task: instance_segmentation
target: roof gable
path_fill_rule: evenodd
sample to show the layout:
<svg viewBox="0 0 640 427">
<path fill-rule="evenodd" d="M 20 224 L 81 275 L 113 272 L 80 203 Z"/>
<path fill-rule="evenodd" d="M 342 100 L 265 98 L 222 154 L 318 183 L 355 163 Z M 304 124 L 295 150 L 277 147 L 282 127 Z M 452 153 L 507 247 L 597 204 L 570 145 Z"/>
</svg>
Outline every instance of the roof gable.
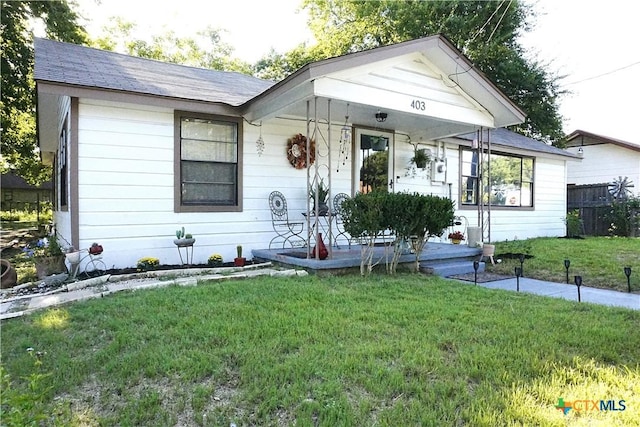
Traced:
<svg viewBox="0 0 640 427">
<path fill-rule="evenodd" d="M 640 152 L 640 145 L 625 141 L 613 138 L 603 136 L 581 130 L 577 130 L 566 136 L 566 143 L 567 147 L 573 147 L 603 144 L 610 144 L 614 145 L 635 151 Z"/>
<path fill-rule="evenodd" d="M 35 38 L 35 69 L 34 76 L 37 81 L 150 95 L 227 104 L 233 106 L 241 105 L 274 84 L 270 81 L 263 80 L 236 72 L 227 72 L 191 67 L 130 56 L 83 46 L 44 39 Z"/>
</svg>

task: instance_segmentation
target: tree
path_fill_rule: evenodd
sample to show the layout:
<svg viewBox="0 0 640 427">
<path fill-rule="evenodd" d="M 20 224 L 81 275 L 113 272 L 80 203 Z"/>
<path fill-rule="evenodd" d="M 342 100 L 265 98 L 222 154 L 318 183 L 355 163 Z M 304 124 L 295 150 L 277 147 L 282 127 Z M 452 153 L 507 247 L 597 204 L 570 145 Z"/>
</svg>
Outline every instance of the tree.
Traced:
<svg viewBox="0 0 640 427">
<path fill-rule="evenodd" d="M 46 179 L 50 173 L 40 162 L 36 145 L 35 106 L 35 85 L 33 79 L 34 52 L 33 47 L 33 33 L 29 22 L 34 19 L 42 20 L 47 38 L 81 44 L 86 41 L 86 35 L 83 28 L 77 23 L 78 17 L 66 0 L 48 2 L 40 1 L 2 1 L 0 21 L 2 58 L 1 63 L 1 121 L 2 133 L 1 146 L 3 171 L 9 168 L 35 185 Z"/>
<path fill-rule="evenodd" d="M 251 75 L 254 71 L 250 64 L 232 57 L 233 49 L 230 45 L 222 41 L 221 30 L 210 28 L 197 32 L 195 38 L 189 37 L 179 38 L 172 30 L 160 35 L 152 35 L 149 40 L 134 38 L 136 27 L 134 23 L 126 21 L 119 17 L 113 17 L 110 25 L 103 28 L 102 35 L 92 40 L 91 44 L 95 47 L 105 50 L 118 51 L 129 55 L 184 65 L 218 70 L 233 71 Z"/>
<path fill-rule="evenodd" d="M 512 129 L 524 135 L 545 141 L 559 141 L 562 136 L 562 119 L 559 113 L 558 97 L 562 95 L 559 85 L 560 77 L 549 72 L 545 64 L 525 58 L 525 53 L 518 42 L 518 34 L 530 28 L 528 20 L 534 16 L 532 8 L 517 1 L 486 2 L 480 1 L 425 1 L 413 0 L 401 1 L 387 0 L 373 1 L 351 0 L 305 0 L 303 5 L 309 12 L 309 25 L 317 41 L 316 45 L 308 48 L 300 46 L 287 54 L 266 56 L 256 67 L 258 71 L 269 70 L 270 75 L 277 75 L 277 68 L 286 73 L 307 62 L 364 50 L 436 34 L 443 34 L 467 56 L 476 66 L 527 114 L 526 122 Z M 306 50 L 306 55 L 299 54 L 299 50 Z"/>
</svg>

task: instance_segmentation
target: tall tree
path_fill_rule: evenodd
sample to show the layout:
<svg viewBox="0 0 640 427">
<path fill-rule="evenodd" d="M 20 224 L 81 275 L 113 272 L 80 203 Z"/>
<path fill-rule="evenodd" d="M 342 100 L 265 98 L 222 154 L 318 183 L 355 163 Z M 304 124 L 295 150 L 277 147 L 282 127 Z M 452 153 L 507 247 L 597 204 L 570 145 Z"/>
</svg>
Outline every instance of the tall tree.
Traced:
<svg viewBox="0 0 640 427">
<path fill-rule="evenodd" d="M 241 72 L 247 74 L 252 74 L 253 70 L 250 64 L 232 57 L 233 48 L 222 40 L 221 30 L 208 27 L 202 31 L 197 32 L 195 37 L 178 37 L 172 30 L 160 35 L 153 35 L 148 39 L 136 38 L 134 34 L 136 29 L 135 23 L 126 21 L 119 17 L 113 17 L 110 24 L 104 27 L 100 36 L 92 40 L 92 45 L 101 49 L 121 52 L 129 55 L 190 66 L 220 70 Z"/>
<path fill-rule="evenodd" d="M 518 42 L 520 32 L 530 30 L 528 19 L 534 18 L 533 9 L 518 1 L 458 1 L 382 0 L 376 1 L 354 0 L 304 0 L 303 6 L 309 11 L 309 25 L 317 41 L 317 45 L 307 48 L 303 46 L 296 49 L 305 49 L 306 55 L 272 54 L 257 64 L 257 74 L 268 72 L 275 76 L 278 66 L 287 71 L 304 65 L 305 61 L 321 59 L 373 48 L 436 34 L 443 34 L 450 40 L 491 80 L 509 97 L 527 113 L 526 123 L 513 128 L 524 135 L 545 141 L 558 141 L 562 136 L 562 121 L 559 112 L 558 97 L 562 95 L 559 85 L 559 77 L 548 70 L 546 65 L 526 57 L 525 52 Z"/>
<path fill-rule="evenodd" d="M 2 91 L 0 100 L 2 135 L 1 142 L 2 162 L 1 166 L 3 170 L 10 168 L 32 183 L 38 183 L 47 178 L 48 172 L 40 162 L 36 145 L 35 106 L 35 85 L 33 79 L 33 66 L 34 62 L 32 20 L 42 20 L 47 38 L 81 44 L 87 40 L 84 30 L 77 22 L 78 16 L 72 9 L 72 4 L 65 0 L 47 2 L 43 1 L 2 1 L 0 6 L 1 54 L 1 79 Z"/>
</svg>

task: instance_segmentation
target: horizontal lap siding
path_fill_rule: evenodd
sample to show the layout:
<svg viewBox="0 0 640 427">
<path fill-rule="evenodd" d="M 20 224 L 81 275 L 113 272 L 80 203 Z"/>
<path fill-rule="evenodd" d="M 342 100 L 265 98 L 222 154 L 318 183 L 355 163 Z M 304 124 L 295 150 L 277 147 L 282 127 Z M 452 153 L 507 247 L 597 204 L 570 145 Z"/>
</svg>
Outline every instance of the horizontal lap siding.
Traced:
<svg viewBox="0 0 640 427">
<path fill-rule="evenodd" d="M 594 145 L 584 146 L 582 160 L 578 162 L 569 162 L 567 168 L 567 183 L 579 185 L 588 184 L 609 183 L 620 176 L 627 177 L 632 180 L 635 186 L 634 192 L 638 193 L 638 188 L 640 185 L 640 152 L 621 147 L 611 144 Z M 579 147 L 573 147 L 568 150 L 576 154 Z"/>
<path fill-rule="evenodd" d="M 79 156 L 80 236 L 82 248 L 88 247 L 95 240 L 105 246 L 104 259 L 107 265 L 120 267 L 133 266 L 137 260 L 145 256 L 159 257 L 162 264 L 179 264 L 179 257 L 173 241 L 175 230 L 182 226 L 195 237 L 194 258 L 195 263 L 204 263 L 212 253 L 221 253 L 227 262 L 235 256 L 237 244 L 243 244 L 245 256 L 251 257 L 251 249 L 267 247 L 274 234 L 268 204 L 268 196 L 272 190 L 279 190 L 288 198 L 291 220 L 303 221 L 302 211 L 306 211 L 306 171 L 293 168 L 286 158 L 286 139 L 298 133 L 306 133 L 305 121 L 277 119 L 263 125 L 261 134 L 266 146 L 261 156 L 257 154 L 256 141 L 260 135 L 260 128 L 244 122 L 243 212 L 201 213 L 175 213 L 173 207 L 173 110 L 119 103 L 83 100 L 80 104 Z M 341 165 L 339 174 L 333 173 L 333 193 L 350 191 L 350 167 Z M 339 125 L 333 135 L 332 166 L 336 168 L 339 148 Z M 326 124 L 322 130 L 326 136 Z"/>
</svg>

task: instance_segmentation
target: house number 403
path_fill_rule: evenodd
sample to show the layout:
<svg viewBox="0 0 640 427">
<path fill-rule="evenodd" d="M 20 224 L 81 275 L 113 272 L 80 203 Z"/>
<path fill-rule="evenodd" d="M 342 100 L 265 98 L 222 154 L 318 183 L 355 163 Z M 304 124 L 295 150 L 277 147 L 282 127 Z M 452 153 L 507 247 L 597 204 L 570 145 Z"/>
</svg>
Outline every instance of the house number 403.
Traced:
<svg viewBox="0 0 640 427">
<path fill-rule="evenodd" d="M 426 109 L 426 107 L 425 102 L 420 100 L 414 99 L 411 103 L 411 107 L 416 110 L 423 111 L 427 110 Z"/>
</svg>

